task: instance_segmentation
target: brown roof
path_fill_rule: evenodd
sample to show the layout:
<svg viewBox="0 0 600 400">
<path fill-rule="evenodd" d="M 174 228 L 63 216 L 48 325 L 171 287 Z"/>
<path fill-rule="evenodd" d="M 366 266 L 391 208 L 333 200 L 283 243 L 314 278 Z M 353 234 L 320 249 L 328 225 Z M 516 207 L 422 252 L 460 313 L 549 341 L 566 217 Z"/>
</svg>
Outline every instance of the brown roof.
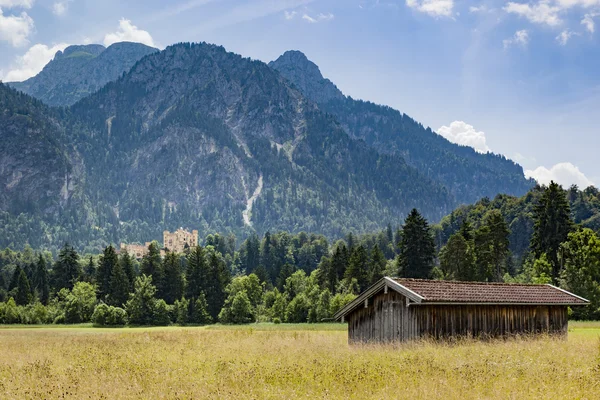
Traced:
<svg viewBox="0 0 600 400">
<path fill-rule="evenodd" d="M 423 303 L 447 302 L 452 303 L 499 303 L 538 304 L 566 304 L 570 305 L 587 304 L 586 300 L 573 294 L 560 289 L 551 285 L 523 284 L 492 283 L 448 281 L 443 281 L 397 278 L 392 278 L 392 280 L 413 292 L 422 298 Z"/>
</svg>

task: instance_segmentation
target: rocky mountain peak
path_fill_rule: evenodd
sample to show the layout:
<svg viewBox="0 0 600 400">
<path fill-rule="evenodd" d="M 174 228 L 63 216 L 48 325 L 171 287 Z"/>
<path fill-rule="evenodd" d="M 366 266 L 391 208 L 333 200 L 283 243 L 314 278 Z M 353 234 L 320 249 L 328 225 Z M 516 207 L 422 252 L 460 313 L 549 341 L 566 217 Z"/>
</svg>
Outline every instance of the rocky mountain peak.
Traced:
<svg viewBox="0 0 600 400">
<path fill-rule="evenodd" d="M 270 67 L 278 71 L 310 99 L 318 103 L 325 102 L 334 99 L 340 99 L 345 98 L 343 94 L 330 80 L 323 77 L 318 66 L 307 58 L 305 54 L 299 51 L 294 50 L 287 51 L 276 60 L 269 63 Z"/>
</svg>

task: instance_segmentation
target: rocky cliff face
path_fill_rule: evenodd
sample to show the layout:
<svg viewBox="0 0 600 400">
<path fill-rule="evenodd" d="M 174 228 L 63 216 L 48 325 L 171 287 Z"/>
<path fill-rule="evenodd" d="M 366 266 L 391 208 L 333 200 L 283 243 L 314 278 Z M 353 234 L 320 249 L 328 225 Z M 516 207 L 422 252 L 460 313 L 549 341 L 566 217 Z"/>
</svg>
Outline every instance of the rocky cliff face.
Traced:
<svg viewBox="0 0 600 400">
<path fill-rule="evenodd" d="M 131 68 L 138 60 L 147 55 L 157 51 L 157 49 L 138 43 L 123 42 L 114 44 L 106 48 L 98 44 L 69 46 L 63 52 L 59 51 L 51 62 L 37 75 L 23 82 L 13 82 L 9 85 L 40 100 L 48 105 L 57 106 L 68 106 L 98 90 L 107 83 L 116 79 Z"/>
<path fill-rule="evenodd" d="M 55 215 L 70 204 L 73 198 L 81 196 L 83 190 L 84 170 L 83 162 L 74 148 L 68 144 L 60 117 L 38 101 L 0 84 L 0 128 L 2 145 L 0 149 L 0 209 L 16 215 L 29 212 L 51 215 Z"/>
<path fill-rule="evenodd" d="M 500 155 L 477 153 L 471 148 L 454 144 L 397 110 L 344 96 L 332 82 L 322 76 L 317 66 L 302 53 L 297 51 L 288 51 L 269 65 L 302 91 L 305 96 L 318 104 L 321 109 L 334 115 L 344 129 L 351 137 L 362 140 L 381 153 L 402 155 L 409 164 L 448 189 L 459 203 L 472 203 L 483 197 L 493 197 L 499 193 L 522 195 L 534 185 L 534 181 L 525 179 L 522 167 Z"/>
</svg>

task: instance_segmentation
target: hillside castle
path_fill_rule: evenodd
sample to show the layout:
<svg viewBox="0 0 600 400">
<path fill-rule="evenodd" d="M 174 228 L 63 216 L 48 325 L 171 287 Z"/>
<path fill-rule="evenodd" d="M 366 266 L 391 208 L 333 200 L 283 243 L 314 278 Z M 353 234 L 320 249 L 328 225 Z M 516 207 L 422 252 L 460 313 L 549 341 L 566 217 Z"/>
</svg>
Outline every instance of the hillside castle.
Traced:
<svg viewBox="0 0 600 400">
<path fill-rule="evenodd" d="M 187 248 L 198 246 L 198 230 L 192 230 L 192 232 L 180 228 L 172 233 L 166 230 L 163 233 L 163 246 L 160 251 L 163 257 L 167 251 L 179 253 L 183 252 Z M 139 259 L 143 257 L 148 252 L 148 248 L 151 242 L 147 242 L 143 245 L 139 244 L 131 244 L 121 243 L 120 246 L 121 251 L 126 250 L 131 255 Z"/>
</svg>

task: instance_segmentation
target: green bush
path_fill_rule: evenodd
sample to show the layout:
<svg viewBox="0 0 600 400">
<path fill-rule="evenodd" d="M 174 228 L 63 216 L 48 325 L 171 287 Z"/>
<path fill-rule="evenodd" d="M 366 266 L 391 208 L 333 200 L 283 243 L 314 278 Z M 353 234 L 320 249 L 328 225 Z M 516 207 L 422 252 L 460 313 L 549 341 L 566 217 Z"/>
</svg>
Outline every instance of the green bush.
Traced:
<svg viewBox="0 0 600 400">
<path fill-rule="evenodd" d="M 125 310 L 119 307 L 110 306 L 103 303 L 96 306 L 93 314 L 91 318 L 92 321 L 95 326 L 124 326 L 127 322 L 127 315 Z"/>
</svg>

